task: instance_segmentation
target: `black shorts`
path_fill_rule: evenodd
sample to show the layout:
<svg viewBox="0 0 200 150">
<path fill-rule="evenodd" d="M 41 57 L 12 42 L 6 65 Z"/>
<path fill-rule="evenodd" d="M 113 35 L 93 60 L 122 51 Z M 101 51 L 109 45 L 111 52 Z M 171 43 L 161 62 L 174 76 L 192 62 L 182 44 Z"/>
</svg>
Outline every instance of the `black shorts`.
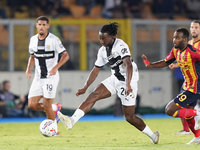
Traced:
<svg viewBox="0 0 200 150">
<path fill-rule="evenodd" d="M 183 92 L 179 94 L 176 98 L 173 99 L 175 103 L 178 103 L 181 107 L 192 106 L 196 106 L 197 100 L 200 99 L 200 94 L 196 94 L 189 91 L 183 91 Z"/>
</svg>

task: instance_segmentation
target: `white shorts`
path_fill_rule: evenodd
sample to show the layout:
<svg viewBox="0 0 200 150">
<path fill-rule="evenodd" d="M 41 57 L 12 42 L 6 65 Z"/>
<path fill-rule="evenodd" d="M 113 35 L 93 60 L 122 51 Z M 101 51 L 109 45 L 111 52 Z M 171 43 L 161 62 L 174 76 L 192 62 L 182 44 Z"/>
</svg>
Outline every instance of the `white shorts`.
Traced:
<svg viewBox="0 0 200 150">
<path fill-rule="evenodd" d="M 34 77 L 32 84 L 30 88 L 28 98 L 39 96 L 42 96 L 46 98 L 54 99 L 56 95 L 57 87 L 59 80 L 59 74 L 57 73 L 56 75 L 50 76 L 49 77 L 44 79 L 40 79 L 36 77 Z"/>
<path fill-rule="evenodd" d="M 124 96 L 126 96 L 125 92 L 126 86 L 126 82 L 124 81 L 120 81 L 114 76 L 116 75 L 112 75 L 106 79 L 105 80 L 101 82 L 111 93 L 111 95 L 117 94 L 121 100 L 122 104 L 122 105 L 126 106 L 130 106 L 135 105 L 135 103 L 137 95 L 138 86 L 137 84 L 137 80 L 133 80 L 131 81 L 132 93 L 134 96 L 133 98 L 128 96 L 126 97 Z"/>
</svg>

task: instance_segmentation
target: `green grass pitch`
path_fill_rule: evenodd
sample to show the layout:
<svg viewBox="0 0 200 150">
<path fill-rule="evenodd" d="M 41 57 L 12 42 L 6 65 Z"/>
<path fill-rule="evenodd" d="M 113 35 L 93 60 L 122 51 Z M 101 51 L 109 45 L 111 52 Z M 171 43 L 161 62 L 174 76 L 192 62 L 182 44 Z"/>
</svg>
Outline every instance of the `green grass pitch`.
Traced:
<svg viewBox="0 0 200 150">
<path fill-rule="evenodd" d="M 182 128 L 180 119 L 145 119 L 144 121 L 153 131 L 158 130 L 161 132 L 160 143 L 157 145 L 152 144 L 149 138 L 134 127 L 129 124 L 125 121 L 110 121 L 88 122 L 78 122 L 72 130 L 66 130 L 63 124 L 59 122 L 58 126 L 60 133 L 60 135 L 56 137 L 44 137 L 40 134 L 39 129 L 39 122 L 35 123 L 0 123 L 0 150 L 190 150 L 199 149 L 200 145 L 185 145 L 193 138 L 193 134 L 189 135 L 171 135 L 174 133 L 181 130 Z"/>
</svg>

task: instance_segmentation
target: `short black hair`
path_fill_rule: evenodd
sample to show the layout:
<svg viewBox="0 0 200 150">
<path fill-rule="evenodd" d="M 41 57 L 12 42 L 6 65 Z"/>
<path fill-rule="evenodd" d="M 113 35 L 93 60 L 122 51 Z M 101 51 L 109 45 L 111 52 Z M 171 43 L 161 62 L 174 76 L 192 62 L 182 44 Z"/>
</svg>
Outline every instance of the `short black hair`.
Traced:
<svg viewBox="0 0 200 150">
<path fill-rule="evenodd" d="M 49 23 L 49 19 L 48 18 L 44 16 L 41 16 L 37 18 L 36 21 L 37 23 L 39 20 L 46 21 L 48 23 Z"/>
<path fill-rule="evenodd" d="M 10 81 L 8 80 L 4 80 L 3 83 L 4 86 L 6 83 L 10 83 Z"/>
<path fill-rule="evenodd" d="M 118 27 L 118 23 L 114 22 L 113 23 L 107 24 L 102 27 L 100 31 L 100 32 L 105 33 L 107 33 L 109 35 L 116 36 L 117 34 Z"/>
<path fill-rule="evenodd" d="M 199 23 L 200 26 L 200 20 L 193 20 L 192 23 L 194 22 L 195 23 Z"/>
<path fill-rule="evenodd" d="M 175 31 L 178 32 L 182 32 L 183 34 L 183 38 L 185 38 L 189 39 L 189 32 L 186 28 L 182 27 L 179 28 Z"/>
</svg>

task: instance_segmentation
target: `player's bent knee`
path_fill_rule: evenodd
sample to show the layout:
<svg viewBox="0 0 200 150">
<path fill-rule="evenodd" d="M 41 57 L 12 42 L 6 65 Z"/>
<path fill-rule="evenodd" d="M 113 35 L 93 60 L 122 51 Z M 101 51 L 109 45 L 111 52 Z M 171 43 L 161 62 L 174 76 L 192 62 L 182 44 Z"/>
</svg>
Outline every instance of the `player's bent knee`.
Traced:
<svg viewBox="0 0 200 150">
<path fill-rule="evenodd" d="M 165 113 L 170 116 L 172 116 L 174 113 L 170 108 L 166 107 L 165 109 Z"/>
<path fill-rule="evenodd" d="M 33 103 L 30 99 L 28 102 L 28 107 L 33 110 L 36 110 L 36 106 L 35 103 Z"/>
<path fill-rule="evenodd" d="M 33 110 L 37 109 L 36 108 L 33 103 L 28 103 L 28 107 Z"/>
</svg>

